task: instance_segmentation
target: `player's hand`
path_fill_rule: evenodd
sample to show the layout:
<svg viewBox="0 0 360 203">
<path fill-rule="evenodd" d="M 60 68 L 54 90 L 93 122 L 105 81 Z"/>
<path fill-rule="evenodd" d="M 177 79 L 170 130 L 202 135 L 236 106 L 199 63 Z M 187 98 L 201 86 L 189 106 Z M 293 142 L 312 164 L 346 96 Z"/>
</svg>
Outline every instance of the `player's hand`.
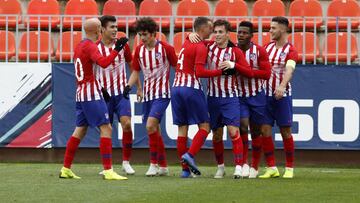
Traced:
<svg viewBox="0 0 360 203">
<path fill-rule="evenodd" d="M 138 88 L 137 91 L 137 102 L 141 102 L 143 98 L 143 93 L 141 88 Z"/>
<path fill-rule="evenodd" d="M 197 43 L 201 41 L 201 40 L 200 36 L 196 33 L 190 33 L 188 36 L 191 43 Z"/>
<path fill-rule="evenodd" d="M 235 69 L 222 69 L 222 75 L 229 76 L 229 75 L 233 75 L 237 72 L 236 71 Z"/>
<path fill-rule="evenodd" d="M 123 92 L 123 96 L 125 99 L 129 99 L 129 94 L 131 90 L 131 87 L 128 85 L 126 85 Z"/>
<path fill-rule="evenodd" d="M 282 87 L 281 85 L 279 86 L 275 89 L 274 94 L 276 100 L 280 100 L 284 95 L 286 91 L 285 87 Z"/>
<path fill-rule="evenodd" d="M 124 37 L 120 37 L 122 38 L 116 40 L 115 44 L 115 48 L 114 49 L 119 52 L 120 51 L 122 50 L 128 41 L 128 38 Z"/>
<path fill-rule="evenodd" d="M 219 68 L 222 69 L 226 70 L 229 69 L 234 69 L 235 65 L 235 62 L 227 61 L 223 61 L 219 63 Z"/>
<path fill-rule="evenodd" d="M 101 89 L 101 90 L 103 97 L 105 101 L 105 102 L 109 102 L 110 100 L 110 96 L 106 89 L 104 88 Z"/>
</svg>

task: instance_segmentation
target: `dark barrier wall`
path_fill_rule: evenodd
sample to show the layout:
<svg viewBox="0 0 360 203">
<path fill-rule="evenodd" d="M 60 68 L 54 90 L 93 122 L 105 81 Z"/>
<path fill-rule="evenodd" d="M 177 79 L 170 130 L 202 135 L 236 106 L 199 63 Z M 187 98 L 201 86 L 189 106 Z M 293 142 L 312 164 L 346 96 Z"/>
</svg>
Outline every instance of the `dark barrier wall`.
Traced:
<svg viewBox="0 0 360 203">
<path fill-rule="evenodd" d="M 297 66 L 293 80 L 293 105 L 294 117 L 293 133 L 296 144 L 296 148 L 301 149 L 360 149 L 359 130 L 360 74 L 360 66 L 312 66 Z M 52 138 L 53 147 L 64 147 L 75 126 L 75 81 L 73 64 L 63 64 L 55 63 L 52 67 L 52 79 L 53 97 Z M 132 115 L 132 121 L 134 136 L 134 147 L 141 148 L 148 147 L 148 142 L 145 127 L 142 123 L 141 113 L 143 108 L 140 103 L 135 102 L 136 95 L 131 95 Z M 162 121 L 162 134 L 167 148 L 176 148 L 177 127 L 172 124 L 171 108 L 169 106 L 165 115 Z M 86 147 L 98 147 L 99 132 L 91 128 L 80 146 Z M 113 144 L 116 147 L 120 147 L 119 140 L 122 136 L 121 128 L 117 129 L 117 123 L 114 123 Z M 281 137 L 276 130 L 275 138 L 277 147 L 282 147 Z M 225 148 L 230 148 L 231 144 L 224 131 Z M 191 126 L 189 135 L 191 139 L 194 135 L 197 127 Z M 206 147 L 211 147 L 211 134 L 206 143 Z"/>
</svg>

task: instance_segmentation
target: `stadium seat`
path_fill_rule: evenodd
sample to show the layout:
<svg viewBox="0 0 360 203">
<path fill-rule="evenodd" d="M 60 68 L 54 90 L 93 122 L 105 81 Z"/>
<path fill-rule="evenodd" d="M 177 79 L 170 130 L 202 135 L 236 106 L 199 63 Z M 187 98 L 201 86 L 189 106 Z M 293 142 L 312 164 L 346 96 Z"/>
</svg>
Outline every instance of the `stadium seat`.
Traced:
<svg viewBox="0 0 360 203">
<path fill-rule="evenodd" d="M 187 36 L 187 35 L 191 33 L 192 32 L 179 32 L 174 34 L 174 41 L 173 45 L 174 43 L 174 48 L 177 55 L 178 55 Z M 184 39 L 183 37 L 184 35 Z"/>
<path fill-rule="evenodd" d="M 82 39 L 82 32 L 80 31 L 73 31 L 72 35 L 71 36 L 71 31 L 67 31 L 62 33 L 62 38 L 60 42 L 60 38 L 59 36 L 56 53 L 56 58 L 59 62 L 60 58 L 60 54 L 61 52 L 62 61 L 70 61 L 73 54 L 74 50 L 78 44 L 79 44 Z M 62 49 L 60 53 L 60 44 L 62 41 Z M 73 45 L 71 48 L 71 37 L 73 41 Z"/>
<path fill-rule="evenodd" d="M 215 8 L 214 15 L 215 16 L 248 16 L 247 6 L 244 0 L 219 0 Z M 247 18 L 245 17 L 243 18 L 228 18 L 227 20 L 231 23 L 232 27 L 232 28 L 236 28 L 237 24 L 239 24 L 242 20 L 246 20 Z"/>
<path fill-rule="evenodd" d="M 50 33 L 46 31 L 40 31 L 40 36 L 38 31 L 31 31 L 27 32 L 24 32 L 21 36 L 21 38 L 19 48 L 19 59 L 22 60 L 27 60 L 27 53 L 29 53 L 29 60 L 38 60 L 38 53 L 39 55 L 39 59 L 42 60 L 48 60 L 49 54 L 49 45 L 50 47 L 50 56 L 54 55 L 53 54 L 53 47 L 54 47 L 52 39 L 50 37 Z M 27 39 L 29 35 L 29 49 L 27 49 Z M 38 41 L 40 44 L 40 49 L 38 49 Z M 50 45 L 49 42 L 49 37 L 50 39 Z M 29 50 L 28 52 L 26 51 Z"/>
<path fill-rule="evenodd" d="M 5 27 L 6 25 L 6 21 L 8 22 L 8 27 L 12 27 L 12 28 L 16 27 L 17 22 L 19 25 L 21 22 L 21 6 L 18 0 L 0 0 L 0 15 L 14 15 L 18 14 L 18 16 L 16 20 L 16 16 L 8 16 L 7 20 L 6 20 L 6 16 L 0 16 L 0 27 Z"/>
<path fill-rule="evenodd" d="M 139 40 L 139 35 L 135 35 L 133 43 L 133 49 L 132 51 L 134 52 L 136 48 L 140 43 L 141 45 L 141 40 Z M 160 37 L 159 32 L 156 33 L 156 38 L 162 41 L 168 42 L 167 41 L 167 39 L 166 37 L 162 32 Z"/>
<path fill-rule="evenodd" d="M 307 28 L 313 29 L 315 24 L 317 29 L 318 28 L 322 25 L 322 15 L 323 17 L 322 8 L 320 2 L 317 0 L 295 0 L 290 4 L 289 13 L 289 17 L 290 27 L 292 27 L 292 23 L 294 22 L 294 26 L 296 30 L 297 29 L 303 28 L 303 24 L 304 18 L 302 17 L 306 17 L 305 26 Z M 320 17 L 318 18 L 312 18 L 314 17 Z M 290 17 L 295 17 L 293 18 Z"/>
<path fill-rule="evenodd" d="M 257 17 L 261 17 L 272 16 L 268 18 L 263 18 L 261 19 L 262 23 L 262 28 L 267 29 L 271 28 L 270 27 L 271 18 L 274 16 L 285 16 L 285 7 L 282 1 L 280 0 L 258 0 L 254 3 L 253 7 L 252 16 L 259 16 L 254 18 L 252 22 L 254 23 L 254 28 L 258 28 L 259 18 Z"/>
<path fill-rule="evenodd" d="M 262 44 L 259 43 L 259 38 L 258 40 L 259 34 L 260 33 L 255 33 L 257 32 L 253 33 L 253 36 L 252 41 L 260 45 L 264 45 L 263 46 L 269 43 L 270 41 L 271 43 L 271 37 L 270 33 L 266 32 L 262 32 Z"/>
<path fill-rule="evenodd" d="M 6 60 L 6 52 L 7 54 L 7 59 L 9 59 L 15 55 L 15 48 L 16 50 L 15 43 L 15 38 L 14 33 L 8 31 L 8 32 L 1 30 L 0 31 L 0 60 Z M 6 43 L 8 43 L 7 46 L 8 46 L 6 50 Z M 7 35 L 7 42 L 6 39 L 6 33 Z"/>
<path fill-rule="evenodd" d="M 103 9 L 103 15 L 123 16 L 134 16 L 136 15 L 136 10 L 135 3 L 131 0 L 109 0 L 105 2 Z M 117 19 L 118 27 L 122 28 L 126 27 L 126 22 L 128 22 L 128 26 L 133 26 L 137 18 L 133 17 L 129 18 L 123 17 L 118 17 Z"/>
<path fill-rule="evenodd" d="M 339 18 L 338 23 L 339 28 L 344 29 L 348 28 L 347 27 L 347 19 L 343 17 L 358 17 L 354 19 L 351 19 L 351 26 L 352 28 L 356 28 L 359 26 L 360 22 L 359 17 L 360 19 L 360 7 L 358 2 L 354 0 L 332 0 L 328 6 L 327 15 L 329 18 L 327 26 L 331 29 L 335 29 L 336 27 L 336 22 L 337 24 L 335 17 L 342 17 L 344 18 Z"/>
<path fill-rule="evenodd" d="M 89 18 L 92 16 L 93 17 L 97 17 L 98 15 L 98 9 L 95 0 L 69 0 L 66 5 L 65 8 L 64 15 L 67 17 L 64 17 L 63 26 L 65 28 L 71 28 L 71 24 L 73 23 L 73 28 L 78 29 L 82 28 L 82 17 L 71 17 L 71 15 L 78 15 Z"/>
<path fill-rule="evenodd" d="M 27 15 L 32 15 L 49 15 L 50 16 L 43 17 L 38 18 L 38 16 L 29 16 L 29 18 L 25 17 L 24 20 L 25 26 L 27 26 L 28 21 L 29 23 L 30 28 L 37 28 L 38 26 L 38 21 L 40 21 L 39 25 L 41 29 L 42 28 L 47 28 L 49 27 L 49 23 L 51 23 L 51 27 L 54 28 L 58 25 L 60 20 L 59 16 L 60 12 L 59 7 L 57 0 L 31 0 L 28 5 Z M 51 20 L 50 21 L 48 17 L 51 16 Z"/>
<path fill-rule="evenodd" d="M 305 32 L 305 54 L 303 54 L 303 40 L 304 36 L 303 32 L 296 32 L 291 35 L 288 36 L 288 41 L 295 46 L 295 47 L 298 52 L 298 61 L 301 62 L 303 56 L 305 57 L 305 61 L 308 62 L 313 62 L 314 60 L 314 33 L 310 32 Z M 317 37 L 316 44 L 316 54 L 315 60 L 320 57 L 319 48 L 319 40 Z M 294 42 L 292 42 L 292 38 L 294 38 Z"/>
<path fill-rule="evenodd" d="M 346 62 L 347 60 L 347 33 L 345 32 L 339 32 L 338 35 L 338 61 L 341 62 Z M 336 33 L 329 33 L 327 37 L 327 58 L 328 62 L 336 62 Z M 358 54 L 357 43 L 355 34 L 351 33 L 351 48 L 350 53 L 351 61 L 355 60 Z M 325 45 L 326 41 L 324 39 L 323 52 L 323 59 L 325 59 L 326 52 L 325 51 Z"/>
<path fill-rule="evenodd" d="M 145 0 L 141 2 L 139 9 L 139 16 L 144 16 L 142 17 L 149 16 L 172 16 L 172 8 L 170 2 L 167 0 Z M 170 18 L 161 18 L 161 27 L 165 28 L 169 28 L 170 26 Z M 154 18 L 154 19 L 160 27 L 160 18 Z"/>
<path fill-rule="evenodd" d="M 179 2 L 177 9 L 176 15 L 179 16 L 189 16 L 189 18 L 182 18 L 180 17 L 176 18 L 175 23 L 175 27 L 178 28 L 182 28 L 184 22 L 184 26 L 186 30 L 187 29 L 192 28 L 193 22 L 196 17 L 201 16 L 208 16 L 210 15 L 210 11 L 208 3 L 204 0 L 183 0 Z"/>
</svg>

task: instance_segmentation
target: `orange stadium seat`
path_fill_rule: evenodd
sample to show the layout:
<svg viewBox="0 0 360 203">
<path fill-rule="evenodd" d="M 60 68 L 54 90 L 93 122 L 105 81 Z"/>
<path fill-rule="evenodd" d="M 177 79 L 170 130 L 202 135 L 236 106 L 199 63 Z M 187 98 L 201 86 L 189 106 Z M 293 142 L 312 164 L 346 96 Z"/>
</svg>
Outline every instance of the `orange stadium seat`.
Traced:
<svg viewBox="0 0 360 203">
<path fill-rule="evenodd" d="M 139 16 L 172 16 L 172 8 L 170 2 L 167 0 L 145 0 L 141 2 L 139 9 Z M 165 28 L 169 28 L 170 26 L 170 18 L 161 18 L 161 27 Z M 160 27 L 160 18 L 154 18 L 154 19 Z"/>
<path fill-rule="evenodd" d="M 14 15 L 18 14 L 18 17 L 16 16 L 8 16 L 7 20 L 6 17 L 7 16 L 1 16 L 0 19 L 0 27 L 5 27 L 6 25 L 6 21 L 8 22 L 8 27 L 16 27 L 17 22 L 18 23 L 21 23 L 21 6 L 18 0 L 0 0 L 0 15 Z"/>
<path fill-rule="evenodd" d="M 0 58 L 1 60 L 5 60 L 6 58 L 6 52 L 7 54 L 7 58 L 9 59 L 13 56 L 15 55 L 15 48 L 16 50 L 15 43 L 15 38 L 14 33 L 8 31 L 8 32 L 0 30 Z M 6 43 L 8 43 L 7 46 L 8 46 L 6 50 Z M 7 35 L 7 41 L 6 38 L 6 33 Z"/>
<path fill-rule="evenodd" d="M 42 60 L 47 60 L 49 56 L 49 45 L 50 47 L 50 56 L 54 55 L 53 54 L 53 47 L 54 47 L 52 39 L 50 37 L 50 33 L 46 31 L 40 31 L 40 37 L 38 31 L 30 31 L 28 32 L 24 32 L 21 36 L 21 38 L 19 48 L 19 59 L 23 60 L 27 60 L 27 53 L 29 53 L 29 59 L 32 60 L 38 60 L 38 53 L 39 55 L 39 59 Z M 27 49 L 27 39 L 29 35 L 29 49 Z M 38 49 L 38 42 L 40 42 L 40 49 Z M 49 37 L 50 39 L 50 45 L 49 42 Z"/>
<path fill-rule="evenodd" d="M 59 38 L 57 46 L 56 55 L 56 59 L 59 60 L 60 60 L 60 53 L 63 61 L 70 61 L 76 47 L 80 42 L 82 39 L 82 32 L 80 31 L 73 31 L 72 35 L 71 36 L 71 31 L 67 31 L 62 33 L 62 48 L 61 53 L 60 50 L 60 36 Z M 71 37 L 73 41 L 72 43 L 73 45 L 71 48 Z"/>
<path fill-rule="evenodd" d="M 134 52 L 136 48 L 140 43 L 141 45 L 141 40 L 139 40 L 139 35 L 135 35 L 133 43 L 133 49 L 132 51 Z M 161 36 L 159 32 L 156 33 L 156 38 L 162 41 L 168 42 L 167 41 L 167 40 L 166 36 L 162 33 L 161 32 Z"/>
<path fill-rule="evenodd" d="M 260 45 L 264 45 L 263 46 L 269 43 L 270 41 L 271 43 L 271 37 L 270 33 L 266 32 L 262 32 L 262 44 L 259 43 L 259 38 L 258 40 L 259 34 L 260 33 L 253 33 L 253 36 L 252 41 Z"/>
<path fill-rule="evenodd" d="M 285 7 L 282 1 L 280 0 L 258 0 L 253 4 L 253 9 L 252 16 L 256 16 L 261 17 L 272 16 L 268 18 L 262 18 L 261 20 L 262 24 L 262 28 L 269 29 L 270 27 L 271 18 L 274 16 L 285 16 Z M 255 17 L 252 22 L 254 23 L 254 28 L 258 28 L 258 26 L 259 18 Z"/>
<path fill-rule="evenodd" d="M 95 0 L 69 0 L 66 5 L 65 8 L 64 15 L 69 15 L 65 17 L 64 16 L 63 27 L 66 28 L 71 28 L 71 24 L 73 23 L 73 27 L 76 29 L 80 29 L 82 26 L 82 17 L 73 17 L 72 19 L 71 15 L 78 15 L 88 17 L 88 18 L 92 16 L 97 18 L 98 14 L 98 9 Z"/>
<path fill-rule="evenodd" d="M 345 32 L 339 32 L 338 35 L 338 54 L 336 54 L 336 33 L 329 33 L 327 37 L 327 58 L 328 62 L 335 62 L 336 60 L 336 55 L 338 55 L 338 61 L 341 62 L 346 62 L 347 60 L 347 33 Z M 356 38 L 355 34 L 351 33 L 351 48 L 350 53 L 351 61 L 355 60 L 358 54 L 358 51 Z M 325 45 L 326 41 L 324 41 L 323 52 L 323 58 L 325 59 L 326 52 L 325 51 Z"/>
<path fill-rule="evenodd" d="M 105 2 L 103 9 L 103 15 L 123 16 L 135 16 L 136 14 L 136 10 L 135 3 L 131 0 L 109 0 Z M 128 22 L 128 26 L 133 26 L 137 18 L 133 17 L 129 18 L 123 17 L 118 17 L 117 19 L 118 27 L 122 28 L 126 27 L 126 22 Z"/>
<path fill-rule="evenodd" d="M 204 0 L 183 0 L 179 2 L 176 15 L 179 16 L 189 16 L 189 18 L 182 18 L 180 17 L 176 18 L 175 23 L 175 27 L 178 28 L 182 28 L 184 22 L 184 24 L 185 29 L 193 28 L 192 27 L 194 19 L 192 18 L 195 18 L 199 16 L 208 16 L 210 15 L 210 11 L 208 3 Z"/>
<path fill-rule="evenodd" d="M 187 36 L 187 35 L 191 33 L 192 32 L 179 32 L 174 34 L 174 48 L 177 55 L 178 55 Z"/>
<path fill-rule="evenodd" d="M 329 18 L 327 26 L 331 29 L 335 29 L 336 27 L 336 19 L 333 17 L 358 17 L 354 19 L 351 19 L 351 26 L 352 28 L 356 28 L 359 26 L 360 22 L 359 17 L 360 19 L 360 7 L 358 2 L 354 0 L 334 0 L 332 1 L 331 1 L 328 7 L 327 14 L 328 17 L 332 17 L 333 18 Z M 347 19 L 345 18 L 339 18 L 338 23 L 339 28 L 343 29 L 347 28 Z"/>
<path fill-rule="evenodd" d="M 306 17 L 305 23 L 305 27 L 310 29 L 314 28 L 314 23 L 316 26 L 316 28 L 320 28 L 322 24 L 322 8 L 320 2 L 317 0 L 295 0 L 290 4 L 289 13 L 290 19 L 289 17 L 290 27 L 292 27 L 293 20 L 295 29 L 298 29 L 303 28 L 303 24 L 304 20 L 302 17 Z M 312 18 L 314 17 L 320 17 L 318 18 Z M 290 18 L 293 17 L 295 18 Z"/>
<path fill-rule="evenodd" d="M 49 23 L 51 23 L 51 27 L 54 28 L 58 25 L 60 20 L 59 16 L 60 12 L 59 7 L 57 0 L 31 0 L 28 5 L 27 15 L 32 15 L 49 15 L 50 16 L 43 17 L 38 18 L 37 16 L 30 16 L 29 19 L 25 17 L 24 19 L 25 25 L 26 27 L 29 20 L 29 24 L 30 28 L 37 28 L 38 26 L 38 21 L 40 22 L 39 24 L 41 28 L 47 28 L 49 27 Z M 51 16 L 51 20 L 50 21 L 48 17 Z"/>
<path fill-rule="evenodd" d="M 305 32 L 305 54 L 303 54 L 303 42 L 304 36 L 303 32 L 296 32 L 291 35 L 288 36 L 288 41 L 295 46 L 295 47 L 298 52 L 298 61 L 301 62 L 302 60 L 302 56 L 306 57 L 305 58 L 305 61 L 309 62 L 313 62 L 314 60 L 314 33 L 310 32 Z M 317 37 L 316 44 L 316 49 L 315 60 L 320 57 L 319 48 L 319 40 Z M 292 39 L 294 38 L 294 43 L 292 43 Z"/>
<path fill-rule="evenodd" d="M 247 6 L 244 0 L 220 0 L 215 7 L 214 16 L 248 16 Z M 233 28 L 236 28 L 237 24 L 241 22 L 242 20 L 246 20 L 248 18 L 244 17 L 246 18 L 229 18 L 227 19 L 231 24 Z"/>
</svg>

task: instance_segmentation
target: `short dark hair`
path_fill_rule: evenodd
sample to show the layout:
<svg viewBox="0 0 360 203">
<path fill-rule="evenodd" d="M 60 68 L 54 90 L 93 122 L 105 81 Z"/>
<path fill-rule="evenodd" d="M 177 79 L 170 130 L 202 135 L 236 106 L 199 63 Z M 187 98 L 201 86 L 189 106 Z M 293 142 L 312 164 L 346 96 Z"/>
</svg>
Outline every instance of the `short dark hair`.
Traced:
<svg viewBox="0 0 360 203">
<path fill-rule="evenodd" d="M 214 22 L 214 27 L 220 26 L 224 26 L 226 31 L 228 32 L 231 31 L 231 27 L 230 23 L 226 20 L 222 19 L 219 19 Z"/>
<path fill-rule="evenodd" d="M 272 20 L 272 22 L 277 22 L 279 24 L 285 25 L 287 27 L 289 26 L 289 22 L 287 18 L 282 16 L 276 16 L 278 17 L 273 17 Z"/>
<path fill-rule="evenodd" d="M 239 27 L 248 27 L 251 34 L 252 34 L 254 30 L 253 23 L 252 23 L 249 21 L 241 21 L 239 25 Z"/>
<path fill-rule="evenodd" d="M 194 27 L 195 31 L 199 30 L 199 28 L 203 25 L 209 24 L 207 23 L 212 20 L 208 19 L 210 18 L 204 17 L 197 17 L 194 22 Z"/>
<path fill-rule="evenodd" d="M 106 27 L 108 22 L 116 22 L 116 20 L 115 16 L 109 15 L 106 15 L 99 17 L 100 23 L 101 21 L 101 26 L 105 28 Z"/>
<path fill-rule="evenodd" d="M 135 28 L 136 32 L 144 31 L 148 31 L 150 33 L 156 33 L 156 32 L 158 28 L 156 23 L 152 18 L 148 17 L 144 17 L 139 19 L 136 21 L 136 24 Z"/>
</svg>

